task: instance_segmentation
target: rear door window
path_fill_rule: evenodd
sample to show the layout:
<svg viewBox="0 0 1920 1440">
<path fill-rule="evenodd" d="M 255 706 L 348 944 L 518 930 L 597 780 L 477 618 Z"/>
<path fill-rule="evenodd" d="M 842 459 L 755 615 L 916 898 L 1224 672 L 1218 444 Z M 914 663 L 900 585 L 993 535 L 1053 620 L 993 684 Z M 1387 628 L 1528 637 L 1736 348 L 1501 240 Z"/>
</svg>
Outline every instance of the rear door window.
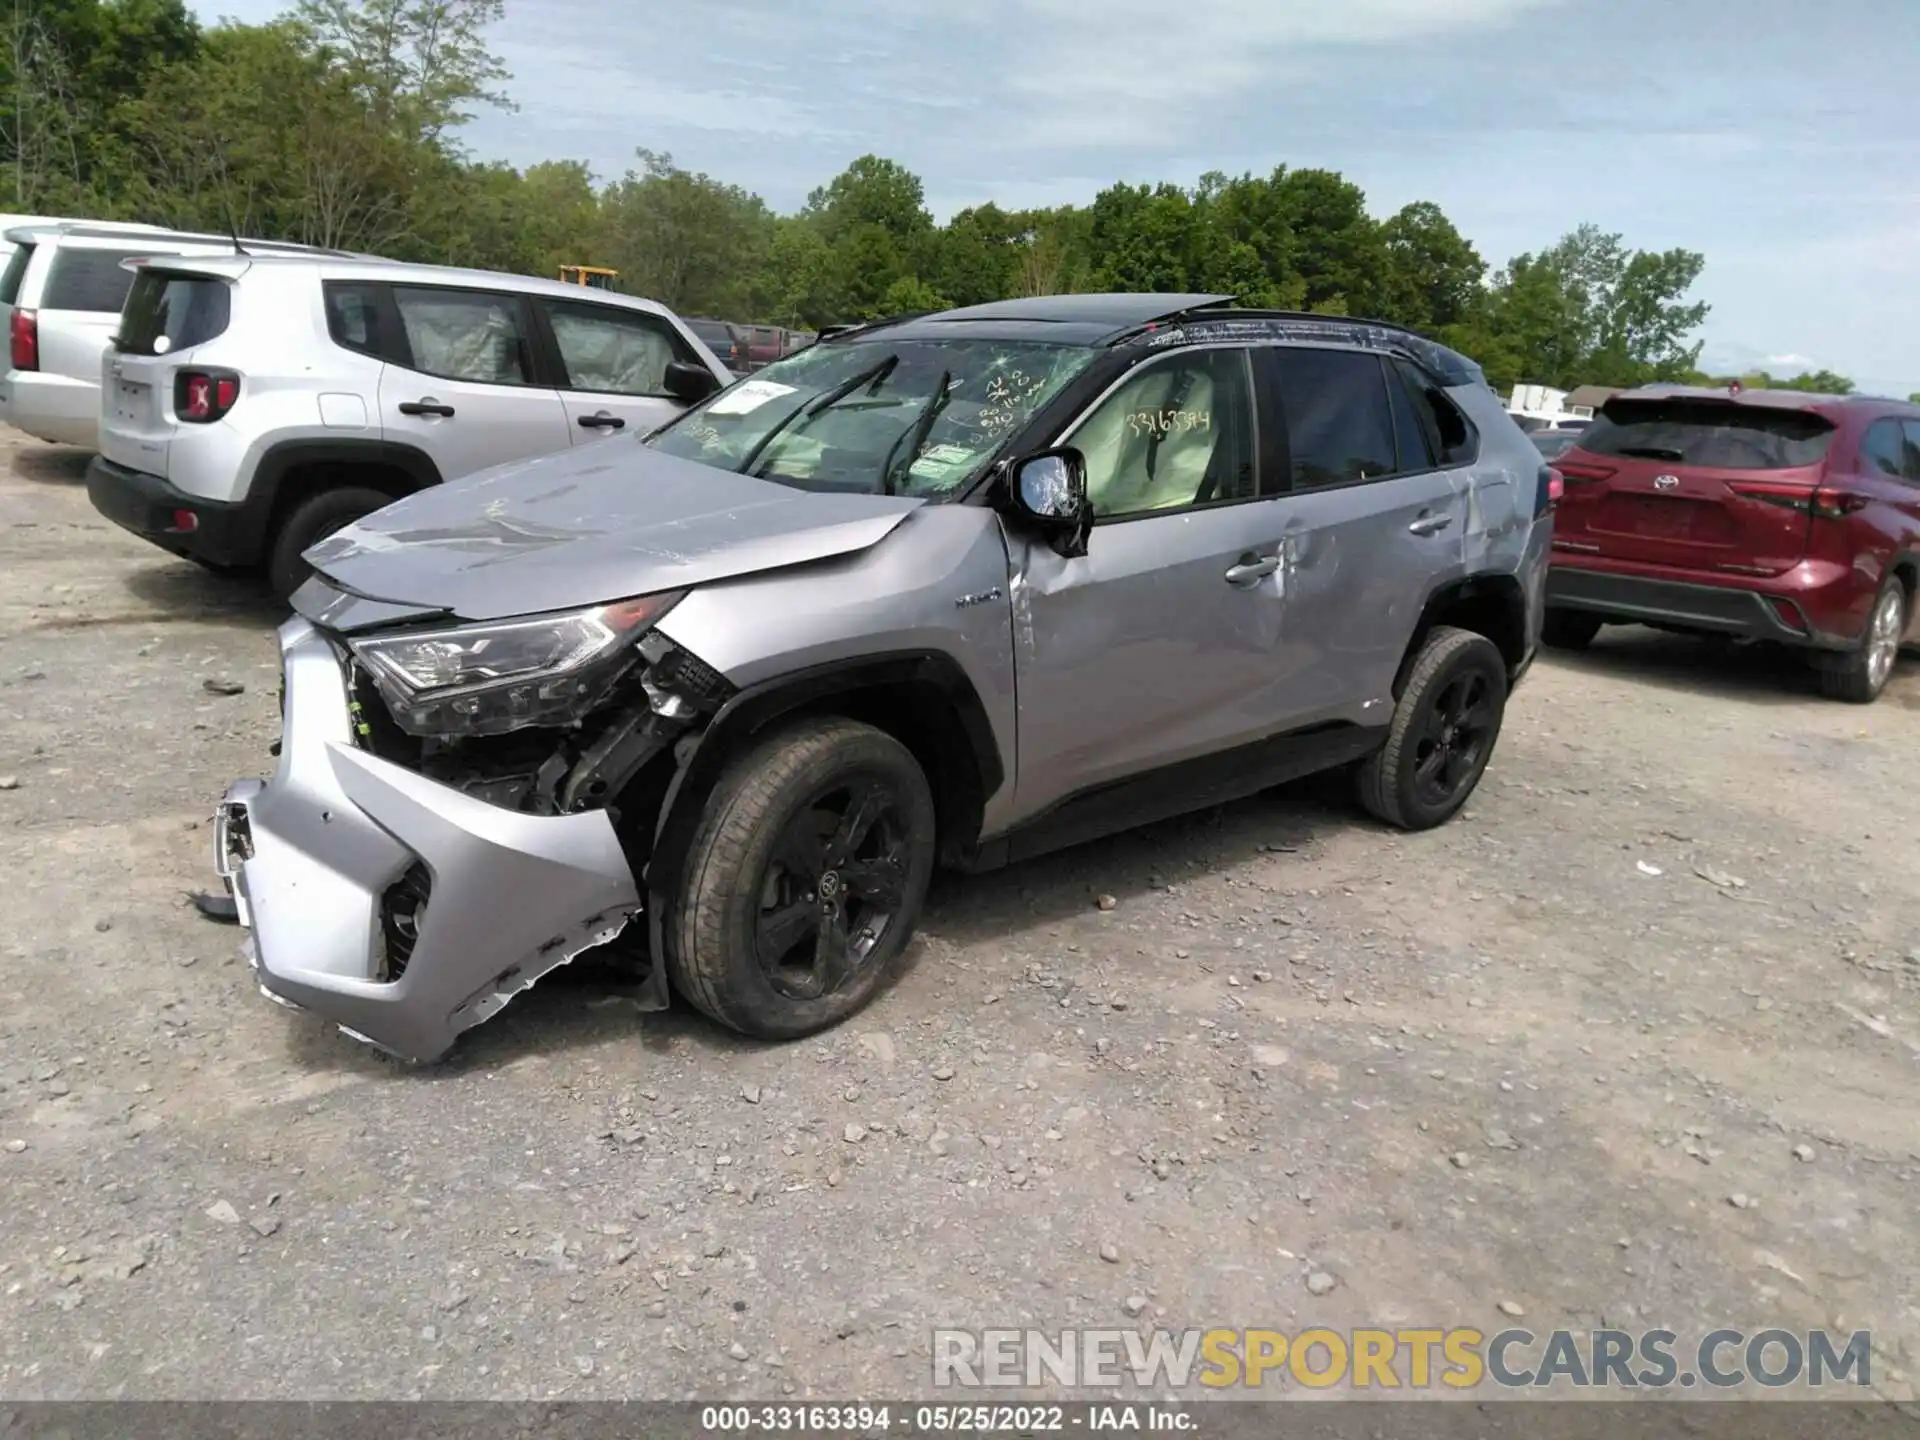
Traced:
<svg viewBox="0 0 1920 1440">
<path fill-rule="evenodd" d="M 23 243 L 16 247 L 0 275 L 0 304 L 17 305 L 22 282 L 37 247 L 31 243 Z"/>
<path fill-rule="evenodd" d="M 208 342 L 224 332 L 230 321 L 230 289 L 225 281 L 209 277 L 180 275 L 147 268 L 134 279 L 114 342 L 115 349 L 128 354 L 155 355 L 178 352 Z"/>
<path fill-rule="evenodd" d="M 1395 363 L 1388 366 L 1389 403 L 1392 409 L 1398 467 L 1401 472 L 1415 472 L 1435 468 L 1443 451 L 1437 427 L 1430 409 L 1422 399 L 1416 400 L 1419 391 L 1409 385 L 1408 367 Z"/>
<path fill-rule="evenodd" d="M 410 368 L 443 378 L 493 384 L 522 385 L 531 383 L 531 357 L 521 300 L 515 294 L 490 291 L 394 287 L 393 293 L 412 360 Z"/>
<path fill-rule="evenodd" d="M 148 250 L 112 249 L 62 245 L 55 251 L 40 304 L 42 309 L 114 314 L 121 312 L 133 283 L 133 274 L 122 267 L 122 262 L 152 253 Z"/>
<path fill-rule="evenodd" d="M 1397 473 L 1395 424 L 1381 358 L 1369 353 L 1282 346 L 1272 352 L 1291 458 L 1293 490 L 1306 490 L 1376 479 Z"/>
<path fill-rule="evenodd" d="M 1592 425 L 1582 432 L 1581 449 L 1598 455 L 1648 459 L 1718 469 L 1762 471 L 1812 466 L 1824 459 L 1833 433 L 1832 423 L 1811 411 L 1677 398 L 1621 399 L 1609 403 Z"/>
</svg>

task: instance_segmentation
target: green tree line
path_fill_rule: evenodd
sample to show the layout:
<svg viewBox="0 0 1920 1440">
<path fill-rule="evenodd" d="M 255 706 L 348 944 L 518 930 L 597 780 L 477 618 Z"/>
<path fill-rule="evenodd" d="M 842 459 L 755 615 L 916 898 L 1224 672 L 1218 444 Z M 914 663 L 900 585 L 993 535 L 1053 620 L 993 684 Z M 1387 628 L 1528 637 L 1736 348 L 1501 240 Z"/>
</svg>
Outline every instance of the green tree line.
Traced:
<svg viewBox="0 0 1920 1440">
<path fill-rule="evenodd" d="M 1280 166 L 1267 175 L 1208 173 L 1192 184 L 1112 185 L 1084 204 L 1012 211 L 988 202 L 934 223 L 920 179 L 892 159 L 863 155 L 785 215 L 751 192 L 641 148 L 629 173 L 603 184 L 581 162 L 559 159 L 520 168 L 475 159 L 458 143 L 459 126 L 482 106 L 508 106 L 505 69 L 486 41 L 505 0 L 298 0 L 274 24 L 198 26 L 181 0 L 0 0 L 10 5 L 1 52 L 0 149 L 15 212 L 137 219 L 326 245 L 406 259 L 547 275 L 570 262 L 619 268 L 621 289 L 654 297 L 683 313 L 808 327 L 1020 295 L 1100 289 L 1231 292 L 1251 304 L 1384 319 L 1418 328 L 1478 359 L 1501 389 L 1521 380 L 1561 386 L 1695 379 L 1706 304 L 1689 298 L 1705 260 L 1688 250 L 1639 251 L 1597 225 L 1580 224 L 1552 246 L 1493 268 L 1435 203 L 1419 202 L 1379 219 L 1358 186 L 1331 170 Z"/>
</svg>

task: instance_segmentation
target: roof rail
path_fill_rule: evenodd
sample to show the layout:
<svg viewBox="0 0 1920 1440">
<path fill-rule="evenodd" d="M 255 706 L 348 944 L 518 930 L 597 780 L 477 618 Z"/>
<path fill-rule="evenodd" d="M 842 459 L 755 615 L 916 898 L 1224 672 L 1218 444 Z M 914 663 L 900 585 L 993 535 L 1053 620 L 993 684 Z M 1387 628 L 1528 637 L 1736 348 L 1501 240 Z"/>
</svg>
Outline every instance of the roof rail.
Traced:
<svg viewBox="0 0 1920 1440">
<path fill-rule="evenodd" d="M 1176 344 L 1188 339 L 1236 336 L 1252 341 L 1265 339 L 1328 340 L 1398 354 L 1418 364 L 1447 386 L 1476 385 L 1491 389 L 1480 364 L 1441 343 L 1394 322 L 1283 310 L 1247 310 L 1211 311 L 1202 308 L 1129 334 L 1116 343 L 1159 346 Z"/>
</svg>

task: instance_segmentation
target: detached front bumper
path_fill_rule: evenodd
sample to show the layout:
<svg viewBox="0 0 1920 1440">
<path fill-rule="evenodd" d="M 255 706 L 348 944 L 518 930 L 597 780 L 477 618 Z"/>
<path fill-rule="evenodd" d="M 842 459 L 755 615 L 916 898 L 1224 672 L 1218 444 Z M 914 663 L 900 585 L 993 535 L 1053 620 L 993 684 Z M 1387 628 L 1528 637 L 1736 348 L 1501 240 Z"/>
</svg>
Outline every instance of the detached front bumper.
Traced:
<svg viewBox="0 0 1920 1440">
<path fill-rule="evenodd" d="M 215 821 L 216 864 L 236 899 L 249 958 L 265 995 L 333 1020 L 346 1032 L 407 1060 L 432 1060 L 545 973 L 618 934 L 642 905 L 636 883 L 608 816 L 598 811 L 555 817 L 522 815 L 473 798 L 369 753 L 355 742 L 346 669 L 329 639 L 297 616 L 280 629 L 284 676 L 282 745 L 278 773 L 271 781 L 241 780 L 227 791 Z M 395 906 L 407 912 L 400 925 L 411 947 L 393 943 Z"/>
</svg>

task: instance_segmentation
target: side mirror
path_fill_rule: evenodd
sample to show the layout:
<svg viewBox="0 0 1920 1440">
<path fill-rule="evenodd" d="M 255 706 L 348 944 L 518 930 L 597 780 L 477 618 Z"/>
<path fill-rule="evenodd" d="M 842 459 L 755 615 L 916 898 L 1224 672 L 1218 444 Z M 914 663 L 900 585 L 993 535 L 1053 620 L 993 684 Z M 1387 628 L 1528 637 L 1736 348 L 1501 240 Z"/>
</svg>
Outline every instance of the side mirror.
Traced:
<svg viewBox="0 0 1920 1440">
<path fill-rule="evenodd" d="M 721 388 L 721 382 L 702 365 L 685 361 L 673 361 L 667 365 L 664 377 L 664 389 L 670 397 L 686 405 L 697 403 Z"/>
<path fill-rule="evenodd" d="M 1014 463 L 1008 479 L 1007 491 L 1012 510 L 1018 517 L 1046 537 L 1064 558 L 1086 555 L 1086 543 L 1093 517 L 1087 494 L 1085 460 L 1077 449 L 1065 447 L 1028 456 Z"/>
</svg>

